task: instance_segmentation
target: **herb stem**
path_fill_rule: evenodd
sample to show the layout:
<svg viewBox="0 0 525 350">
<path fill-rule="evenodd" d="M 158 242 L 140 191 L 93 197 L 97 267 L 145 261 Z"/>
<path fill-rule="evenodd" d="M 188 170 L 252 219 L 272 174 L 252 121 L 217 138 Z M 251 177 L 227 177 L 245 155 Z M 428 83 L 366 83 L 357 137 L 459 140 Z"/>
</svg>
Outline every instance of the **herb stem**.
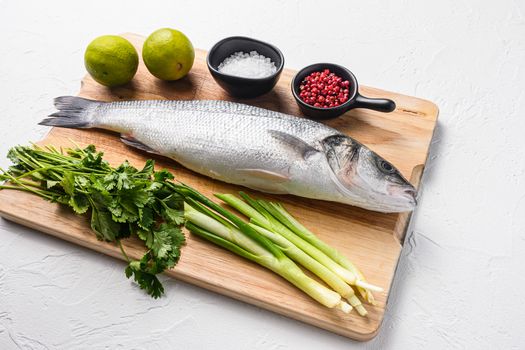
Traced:
<svg viewBox="0 0 525 350">
<path fill-rule="evenodd" d="M 127 254 L 126 253 L 123 247 L 122 243 L 120 239 L 118 239 L 117 242 L 118 245 L 122 254 L 125 258 L 128 263 L 131 261 Z"/>
</svg>

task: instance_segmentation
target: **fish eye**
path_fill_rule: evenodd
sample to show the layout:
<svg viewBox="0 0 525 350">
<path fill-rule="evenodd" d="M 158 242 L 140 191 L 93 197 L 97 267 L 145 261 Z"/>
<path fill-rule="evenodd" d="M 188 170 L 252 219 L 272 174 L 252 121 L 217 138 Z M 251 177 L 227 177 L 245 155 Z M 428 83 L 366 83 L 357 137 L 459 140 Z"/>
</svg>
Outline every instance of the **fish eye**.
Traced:
<svg viewBox="0 0 525 350">
<path fill-rule="evenodd" d="M 383 172 L 387 174 L 390 174 L 395 173 L 395 168 L 388 162 L 384 160 L 380 159 L 378 162 L 379 169 Z"/>
</svg>

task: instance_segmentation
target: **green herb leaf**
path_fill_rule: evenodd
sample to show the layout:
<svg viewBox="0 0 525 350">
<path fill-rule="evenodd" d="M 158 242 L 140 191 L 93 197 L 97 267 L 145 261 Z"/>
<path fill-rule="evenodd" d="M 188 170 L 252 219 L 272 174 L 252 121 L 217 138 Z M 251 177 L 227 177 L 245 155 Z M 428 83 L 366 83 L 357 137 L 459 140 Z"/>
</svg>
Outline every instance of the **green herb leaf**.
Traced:
<svg viewBox="0 0 525 350">
<path fill-rule="evenodd" d="M 163 182 L 167 180 L 173 180 L 174 178 L 173 174 L 171 174 L 168 170 L 164 169 L 161 170 L 154 173 L 154 180 L 159 182 Z"/>
<path fill-rule="evenodd" d="M 154 164 L 155 164 L 154 160 L 150 159 L 148 159 L 145 164 L 142 170 L 139 172 L 141 176 L 145 176 L 149 180 L 151 176 L 154 172 Z"/>
<path fill-rule="evenodd" d="M 75 190 L 75 181 L 74 174 L 71 172 L 65 172 L 63 176 L 62 180 L 60 183 L 63 189 L 67 194 L 71 196 L 74 194 Z"/>
<path fill-rule="evenodd" d="M 68 202 L 68 203 L 73 209 L 77 214 L 82 214 L 86 212 L 87 212 L 90 207 L 90 204 L 88 199 L 86 195 L 82 194 L 76 194 L 72 196 L 71 196 Z"/>
<path fill-rule="evenodd" d="M 112 219 L 111 213 L 108 211 L 100 211 L 96 209 L 92 210 L 91 224 L 91 228 L 97 233 L 97 237 L 101 240 L 110 241 L 115 241 L 116 237 L 117 237 L 120 230 L 120 225 L 114 221 Z"/>
<path fill-rule="evenodd" d="M 162 216 L 167 222 L 172 223 L 176 225 L 182 225 L 184 222 L 184 212 L 183 210 L 179 210 L 173 209 L 166 205 L 164 205 L 163 208 L 162 212 Z"/>
<path fill-rule="evenodd" d="M 131 268 L 129 265 L 126 269 L 126 275 L 128 278 L 132 276 L 134 277 L 135 282 L 137 282 L 141 289 L 145 290 L 149 295 L 156 299 L 160 297 L 164 293 L 164 289 L 161 283 L 155 274 L 146 272 L 142 270 L 138 270 Z"/>
<path fill-rule="evenodd" d="M 140 209 L 139 210 L 139 219 L 138 223 L 139 227 L 145 230 L 149 229 L 153 224 L 154 222 L 154 213 L 151 207 L 145 207 Z"/>
<path fill-rule="evenodd" d="M 152 230 L 144 230 L 139 229 L 137 232 L 138 237 L 145 242 L 146 247 L 151 249 L 151 248 L 153 244 L 154 236 Z"/>
</svg>

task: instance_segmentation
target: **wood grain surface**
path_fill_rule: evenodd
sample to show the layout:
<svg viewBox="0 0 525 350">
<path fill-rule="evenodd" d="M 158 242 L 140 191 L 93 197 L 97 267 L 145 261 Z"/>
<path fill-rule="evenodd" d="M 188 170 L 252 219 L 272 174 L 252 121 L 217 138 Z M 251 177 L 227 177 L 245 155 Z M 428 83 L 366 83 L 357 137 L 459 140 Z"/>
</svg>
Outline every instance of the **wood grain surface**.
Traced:
<svg viewBox="0 0 525 350">
<path fill-rule="evenodd" d="M 376 294 L 377 305 L 365 305 L 369 312 L 368 317 L 360 317 L 355 311 L 347 315 L 339 311 L 324 308 L 283 279 L 259 266 L 247 261 L 186 232 L 188 241 L 179 264 L 166 274 L 187 282 L 357 340 L 367 340 L 375 336 L 381 324 L 405 233 L 410 218 L 410 214 L 381 214 L 345 205 L 290 196 L 272 196 L 247 190 L 252 195 L 281 201 L 303 224 L 346 255 L 362 270 L 369 281 L 384 288 L 384 293 Z M 360 86 L 360 92 L 366 96 L 391 98 L 397 103 L 397 110 L 387 114 L 361 109 L 354 110 L 337 119 L 327 123 L 365 144 L 391 162 L 417 186 L 422 175 L 438 113 L 437 107 L 429 101 L 368 87 Z M 205 51 L 197 50 L 194 67 L 186 78 L 175 82 L 165 82 L 152 77 L 142 63 L 132 82 L 119 88 L 109 89 L 96 83 L 88 76 L 83 79 L 79 96 L 106 101 L 136 99 L 214 99 L 233 100 L 213 80 L 206 67 Z M 82 246 L 122 259 L 119 249 L 112 244 L 97 241 L 85 217 L 72 214 L 69 210 L 24 193 L 0 190 L 0 215 L 8 219 Z M 110 163 L 119 164 L 126 159 L 140 167 L 149 156 L 122 144 L 116 134 L 95 130 L 80 130 L 53 128 L 41 143 L 62 146 L 71 146 L 70 139 L 82 145 L 94 144 L 105 153 Z M 290 83 L 295 71 L 285 69 L 276 88 L 266 95 L 253 99 L 236 101 L 296 115 L 300 113 L 290 92 Z M 184 168 L 169 159 L 156 157 L 157 168 L 168 168 L 179 179 L 209 196 L 216 192 L 235 193 L 242 188 L 203 177 Z M 130 256 L 136 258 L 142 256 L 143 248 L 139 242 L 129 238 L 124 244 Z M 124 34 L 140 51 L 142 37 L 132 34 Z"/>
</svg>

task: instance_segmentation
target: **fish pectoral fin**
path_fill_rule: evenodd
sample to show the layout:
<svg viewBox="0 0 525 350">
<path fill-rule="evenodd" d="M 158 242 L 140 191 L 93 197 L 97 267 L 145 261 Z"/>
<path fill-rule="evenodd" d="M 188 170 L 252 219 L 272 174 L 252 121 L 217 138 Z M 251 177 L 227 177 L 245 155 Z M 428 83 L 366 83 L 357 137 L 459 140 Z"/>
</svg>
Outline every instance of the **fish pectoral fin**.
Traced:
<svg viewBox="0 0 525 350">
<path fill-rule="evenodd" d="M 263 180 L 275 182 L 280 183 L 286 182 L 286 181 L 290 180 L 290 177 L 284 174 L 262 169 L 237 169 L 236 171 L 243 174 Z"/>
<path fill-rule="evenodd" d="M 146 152 L 156 154 L 160 154 L 159 152 L 144 144 L 136 139 L 132 136 L 128 134 L 121 134 L 120 140 L 125 144 L 132 147 L 139 149 Z"/>
<path fill-rule="evenodd" d="M 249 185 L 251 186 L 247 186 L 247 187 L 260 192 L 274 194 L 287 194 L 289 193 L 285 190 L 270 186 L 261 186 Z"/>
<path fill-rule="evenodd" d="M 281 131 L 275 130 L 269 130 L 268 132 L 276 139 L 281 141 L 286 144 L 295 152 L 299 154 L 302 158 L 306 160 L 309 156 L 320 151 L 318 150 L 298 137 L 292 135 Z"/>
</svg>

